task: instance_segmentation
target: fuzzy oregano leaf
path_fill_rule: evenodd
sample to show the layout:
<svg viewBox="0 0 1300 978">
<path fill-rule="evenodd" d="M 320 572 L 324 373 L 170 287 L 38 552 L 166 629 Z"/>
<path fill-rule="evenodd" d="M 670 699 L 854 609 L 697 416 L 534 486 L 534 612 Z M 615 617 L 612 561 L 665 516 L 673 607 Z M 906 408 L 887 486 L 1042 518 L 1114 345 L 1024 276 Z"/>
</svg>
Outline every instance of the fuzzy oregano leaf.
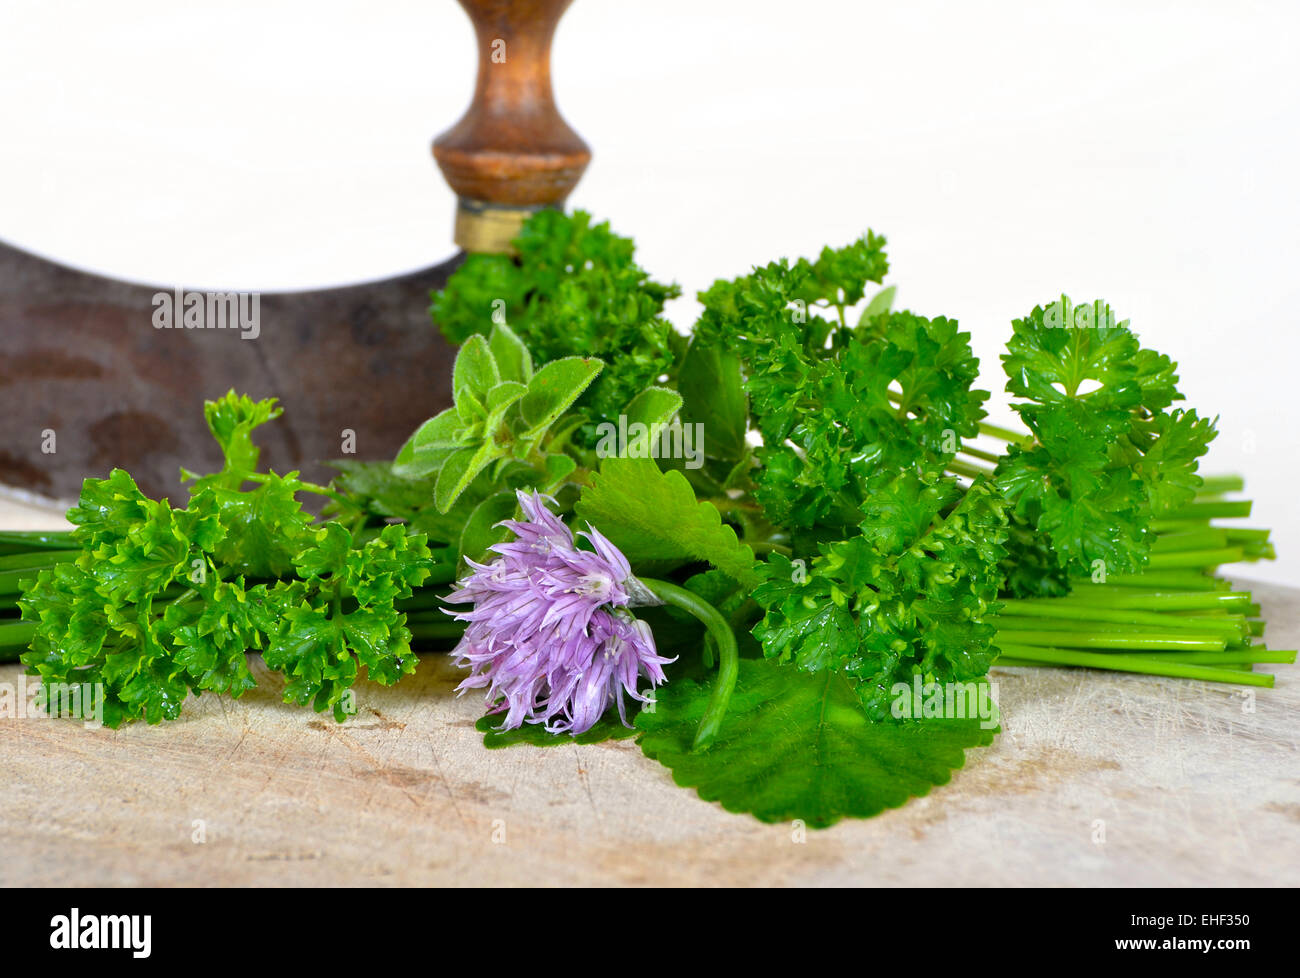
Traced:
<svg viewBox="0 0 1300 978">
<path fill-rule="evenodd" d="M 488 343 L 500 374 L 503 379 L 527 384 L 533 373 L 532 359 L 529 351 L 521 339 L 506 324 L 498 324 L 493 327 Z"/>
<path fill-rule="evenodd" d="M 483 470 L 494 461 L 506 456 L 507 450 L 493 441 L 485 441 L 475 447 L 458 449 L 449 456 L 441 467 L 435 487 L 435 503 L 440 513 L 446 514 L 457 499 Z"/>
<path fill-rule="evenodd" d="M 524 437 L 528 439 L 540 437 L 582 394 L 604 367 L 601 360 L 588 357 L 566 357 L 547 364 L 533 375 L 521 402 L 522 415 L 529 428 Z"/>
<path fill-rule="evenodd" d="M 468 392 L 479 403 L 483 403 L 488 393 L 501 379 L 496 362 L 486 338 L 477 334 L 468 339 L 460 349 L 454 362 L 452 383 L 453 395 L 459 407 Z"/>
<path fill-rule="evenodd" d="M 568 454 L 555 453 L 546 455 L 543 462 L 544 466 L 545 480 L 543 490 L 549 493 L 555 491 L 562 482 L 576 470 L 576 461 Z"/>
<path fill-rule="evenodd" d="M 594 358 L 572 357 L 555 361 L 534 372 L 528 350 L 509 328 L 498 324 L 489 337 L 474 333 L 459 351 L 453 371 L 454 406 L 423 423 L 401 448 L 390 468 L 393 474 L 407 479 L 432 479 L 434 504 L 439 514 L 447 515 L 490 465 L 513 457 L 536 466 L 547 489 L 573 469 L 550 459 L 560 454 L 542 443 L 552 426 L 568 410 L 602 369 L 604 363 Z M 467 500 L 472 507 L 482 501 L 481 496 Z M 502 469 L 493 472 L 493 480 L 498 480 Z"/>
<path fill-rule="evenodd" d="M 464 444 L 464 425 L 455 408 L 448 408 L 422 424 L 401 448 L 392 465 L 393 473 L 404 478 L 415 479 L 437 472 L 450 454 Z"/>
<path fill-rule="evenodd" d="M 575 506 L 576 512 L 608 537 L 636 565 L 643 562 L 658 566 L 673 566 L 699 560 L 706 561 L 748 587 L 759 583 L 753 549 L 741 543 L 732 527 L 722 523 L 717 507 L 698 500 L 690 484 L 679 470 L 664 472 L 649 458 L 606 458 Z"/>
<path fill-rule="evenodd" d="M 852 685 L 843 675 L 831 672 L 810 673 L 764 660 L 742 659 L 729 711 L 708 750 L 692 751 L 692 740 L 708 701 L 710 687 L 688 680 L 673 681 L 657 692 L 654 710 L 642 710 L 636 721 L 643 753 L 670 768 L 677 785 L 695 788 L 704 801 L 718 801 L 727 811 L 752 814 L 766 823 L 802 819 L 809 827 L 824 828 L 846 817 L 870 817 L 948 782 L 952 771 L 964 766 L 966 749 L 991 744 L 996 731 L 977 718 L 869 722 Z"/>
</svg>

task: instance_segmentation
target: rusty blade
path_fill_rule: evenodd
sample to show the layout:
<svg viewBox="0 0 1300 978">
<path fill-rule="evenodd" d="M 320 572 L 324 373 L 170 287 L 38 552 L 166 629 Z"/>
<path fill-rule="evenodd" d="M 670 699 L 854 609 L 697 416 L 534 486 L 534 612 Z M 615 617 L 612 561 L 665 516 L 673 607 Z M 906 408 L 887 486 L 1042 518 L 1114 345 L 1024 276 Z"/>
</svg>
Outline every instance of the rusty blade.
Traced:
<svg viewBox="0 0 1300 978">
<path fill-rule="evenodd" d="M 0 483 L 60 499 L 75 498 L 85 476 L 104 476 L 114 466 L 129 470 L 146 494 L 184 499 L 178 468 L 206 471 L 221 467 L 221 455 L 205 426 L 201 403 L 232 388 L 255 398 L 278 396 L 285 415 L 258 431 L 264 465 L 281 472 L 299 468 L 310 479 L 327 480 L 332 472 L 321 462 L 342 457 L 391 458 L 417 424 L 450 404 L 452 351 L 428 317 L 429 291 L 441 287 L 462 258 L 388 280 L 315 291 L 261 294 L 257 331 L 234 328 L 155 328 L 155 296 L 175 289 L 128 283 L 82 272 L 0 243 Z"/>
</svg>

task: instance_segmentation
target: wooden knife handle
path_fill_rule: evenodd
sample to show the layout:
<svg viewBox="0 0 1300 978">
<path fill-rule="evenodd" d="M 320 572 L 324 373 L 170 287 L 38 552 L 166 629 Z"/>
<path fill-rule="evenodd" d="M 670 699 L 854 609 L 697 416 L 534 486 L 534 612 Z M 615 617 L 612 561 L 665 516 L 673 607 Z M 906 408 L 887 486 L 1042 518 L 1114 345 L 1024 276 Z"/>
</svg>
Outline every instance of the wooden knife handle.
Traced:
<svg viewBox="0 0 1300 978">
<path fill-rule="evenodd" d="M 506 253 L 524 220 L 537 209 L 561 206 L 583 173 L 591 157 L 590 148 L 561 116 L 554 102 L 550 70 L 550 46 L 558 21 L 573 0 L 459 0 L 473 22 L 480 54 L 474 99 L 462 119 L 433 142 L 433 156 L 459 199 L 454 241 L 468 252 Z"/>
</svg>

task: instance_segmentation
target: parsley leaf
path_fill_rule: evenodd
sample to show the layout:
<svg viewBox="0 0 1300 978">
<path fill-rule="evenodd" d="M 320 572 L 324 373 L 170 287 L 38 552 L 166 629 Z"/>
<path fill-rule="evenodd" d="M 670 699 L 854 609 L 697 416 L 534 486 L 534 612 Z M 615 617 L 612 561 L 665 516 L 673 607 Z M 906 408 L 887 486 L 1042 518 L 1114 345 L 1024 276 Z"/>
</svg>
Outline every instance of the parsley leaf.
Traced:
<svg viewBox="0 0 1300 978">
<path fill-rule="evenodd" d="M 766 613 L 754 630 L 766 657 L 792 663 L 801 670 L 838 672 L 853 680 L 864 707 L 874 720 L 886 716 L 889 692 L 897 682 L 971 680 L 984 676 L 998 651 L 991 645 L 996 629 L 982 619 L 994 610 L 1002 575 L 998 565 L 1005 556 L 1006 520 L 1003 501 L 988 483 L 980 481 L 960 493 L 954 481 L 905 473 L 890 479 L 880 478 L 871 485 L 857 535 L 823 545 L 808 566 L 774 554 L 763 567 L 764 580 L 752 594 Z"/>
<path fill-rule="evenodd" d="M 681 293 L 679 287 L 655 282 L 635 263 L 633 242 L 612 232 L 607 223 L 593 224 L 590 215 L 580 210 L 569 215 L 545 209 L 529 218 L 513 243 L 518 257 L 471 255 L 434 297 L 430 312 L 451 343 L 467 343 L 475 334 L 486 334 L 493 323 L 508 324 L 541 363 L 573 356 L 601 358 L 608 367 L 578 402 L 596 421 L 616 418 L 621 408 L 661 375 L 674 373 L 685 342 L 662 315 L 664 304 Z"/>
<path fill-rule="evenodd" d="M 430 556 L 422 538 L 407 536 L 402 526 L 390 525 L 361 547 L 355 547 L 350 533 L 335 521 L 316 530 L 315 543 L 294 561 L 300 581 L 280 581 L 257 596 L 264 602 L 263 627 L 269 638 L 263 661 L 291 678 L 283 693 L 286 702 L 310 703 L 319 712 L 330 708 L 340 723 L 349 714 L 344 696 L 355 680 L 359 665 L 367 668 L 369 679 L 388 685 L 415 671 L 416 661 L 410 647 L 411 634 L 405 625 L 405 615 L 394 610 L 393 601 L 410 596 L 427 574 Z"/>
<path fill-rule="evenodd" d="M 938 471 L 953 457 L 962 439 L 977 435 L 986 393 L 971 387 L 978 375 L 978 362 L 971 353 L 968 334 L 958 331 L 956 322 L 942 317 L 931 320 L 900 311 L 878 320 L 880 333 L 852 332 L 832 356 L 805 367 L 797 395 L 787 394 L 779 409 L 783 421 L 763 432 L 774 437 L 758 454 L 765 466 L 756 496 L 774 521 L 803 528 L 820 522 L 841 528 L 863 498 L 863 487 L 874 472 L 914 468 Z M 759 376 L 760 390 L 770 374 Z"/>
<path fill-rule="evenodd" d="M 863 486 L 877 471 L 911 468 L 940 470 L 954 456 L 962 440 L 976 435 L 987 393 L 972 388 L 979 371 L 966 334 L 952 320 L 891 311 L 892 291 L 872 299 L 856 329 L 849 326 L 846 310 L 865 297 L 867 283 L 881 281 L 888 270 L 883 238 L 870 233 L 843 249 L 825 249 L 816 261 L 777 261 L 733 281 L 718 281 L 699 297 L 704 306 L 692 346 L 738 360 L 764 446 L 757 454 L 762 463 L 755 496 L 773 523 L 800 529 L 822 526 L 837 532 L 852 526 L 863 497 Z"/>
<path fill-rule="evenodd" d="M 36 623 L 32 640 L 21 660 L 49 685 L 101 684 L 105 723 L 112 727 L 139 717 L 152 724 L 178 716 L 188 694 L 207 691 L 239 696 L 255 683 L 244 659 L 247 650 L 264 648 L 267 664 L 292 676 L 285 696 L 346 716 L 344 695 L 362 665 L 377 682 L 391 682 L 414 668 L 404 616 L 393 607 L 429 575 L 433 560 L 422 536 L 408 536 L 405 527 L 391 524 L 363 543 L 336 521 L 315 529 L 295 496 L 304 486 L 295 476 L 252 472 L 258 453 L 248 433 L 278 413 L 272 401 L 254 402 L 230 395 L 206 406 L 210 426 L 227 460 L 222 472 L 195 480 L 185 509 L 146 497 L 126 471 L 113 470 L 107 479 L 86 479 L 78 505 L 70 510 L 71 540 L 82 550 L 75 560 L 40 572 L 18 600 L 24 619 Z M 245 584 L 251 575 L 279 577 L 274 583 Z"/>
<path fill-rule="evenodd" d="M 1099 301 L 1076 309 L 1064 295 L 1058 302 L 1035 308 L 1026 318 L 1016 320 L 1003 362 L 1008 378 L 1007 390 L 1025 400 L 1012 404 L 1036 439 L 1032 446 L 1011 445 L 997 467 L 996 482 L 1013 507 L 1015 521 L 1048 539 L 1057 564 L 1069 577 L 1093 574 L 1100 566 L 1108 573 L 1131 573 L 1144 566 L 1150 548 L 1150 520 L 1189 501 L 1201 483 L 1196 466 L 1215 434 L 1214 425 L 1190 411 L 1166 410 L 1183 396 L 1176 390 L 1176 366 L 1166 357 L 1141 347 L 1125 322 L 1115 323 L 1109 307 Z M 1015 552 L 1035 564 L 1045 563 L 1029 536 L 1022 533 Z M 1037 588 L 1021 574 L 1011 574 L 1012 593 L 1036 593 Z"/>
<path fill-rule="evenodd" d="M 275 398 L 254 401 L 246 395 L 238 395 L 232 389 L 219 399 L 204 402 L 204 413 L 207 426 L 220 447 L 225 461 L 222 469 L 217 473 L 201 477 L 182 469 L 182 480 L 196 480 L 191 492 L 197 492 L 210 485 L 238 489 L 248 476 L 257 470 L 261 450 L 252 442 L 252 432 L 258 427 L 282 415 L 283 409 L 278 406 Z"/>
</svg>

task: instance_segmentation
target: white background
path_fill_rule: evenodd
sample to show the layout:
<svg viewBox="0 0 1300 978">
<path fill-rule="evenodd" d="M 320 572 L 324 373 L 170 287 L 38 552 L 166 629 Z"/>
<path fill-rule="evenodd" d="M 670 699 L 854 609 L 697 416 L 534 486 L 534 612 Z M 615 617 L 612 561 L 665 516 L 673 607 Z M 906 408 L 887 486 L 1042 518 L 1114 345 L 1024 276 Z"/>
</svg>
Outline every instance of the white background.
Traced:
<svg viewBox="0 0 1300 978">
<path fill-rule="evenodd" d="M 1258 525 L 1273 526 L 1281 559 L 1248 575 L 1300 584 L 1300 526 L 1291 492 L 1296 479 L 1300 236 L 1297 38 L 1300 3 L 1208 3 L 738 2 L 577 0 L 560 26 L 553 61 L 561 109 L 594 148 L 595 160 L 571 201 L 638 238 L 643 265 L 693 292 L 757 263 L 847 242 L 869 226 L 888 235 L 900 303 L 924 314 L 956 316 L 971 333 L 992 390 L 1003 389 L 996 358 L 1013 318 L 1064 290 L 1077 300 L 1105 297 L 1149 345 L 1179 360 L 1189 405 L 1222 419 L 1207 470 L 1247 473 Z M 453 0 L 200 0 L 0 0 L 0 238 L 87 269 L 150 282 L 263 290 L 319 286 L 388 276 L 448 258 L 454 203 L 429 156 L 429 140 L 461 115 L 472 90 L 476 51 L 467 18 Z M 698 306 L 688 297 L 670 310 L 675 323 L 688 327 Z M 995 394 L 992 415 L 1005 420 L 1005 395 Z"/>
</svg>

